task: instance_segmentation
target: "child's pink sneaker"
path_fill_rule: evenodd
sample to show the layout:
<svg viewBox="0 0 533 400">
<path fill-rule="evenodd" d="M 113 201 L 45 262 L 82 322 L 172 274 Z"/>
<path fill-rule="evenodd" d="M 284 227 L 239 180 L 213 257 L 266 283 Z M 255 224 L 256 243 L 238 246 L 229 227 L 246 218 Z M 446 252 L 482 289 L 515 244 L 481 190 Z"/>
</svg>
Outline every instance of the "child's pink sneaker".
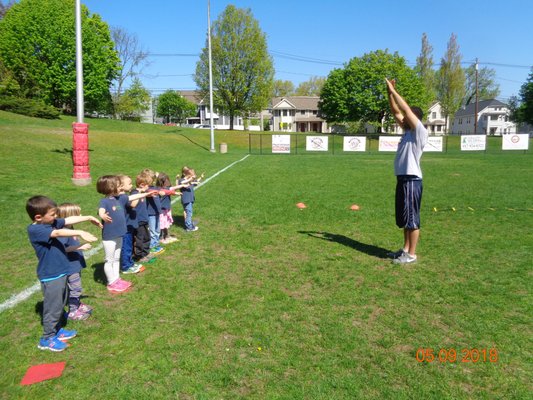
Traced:
<svg viewBox="0 0 533 400">
<path fill-rule="evenodd" d="M 128 289 L 127 288 L 120 284 L 120 279 L 119 279 L 117 280 L 111 284 L 107 285 L 107 288 L 109 292 L 117 293 L 119 292 L 123 292 Z"/>
<path fill-rule="evenodd" d="M 126 290 L 130 288 L 132 286 L 132 282 L 126 281 L 119 278 L 118 281 L 118 285 Z"/>
</svg>

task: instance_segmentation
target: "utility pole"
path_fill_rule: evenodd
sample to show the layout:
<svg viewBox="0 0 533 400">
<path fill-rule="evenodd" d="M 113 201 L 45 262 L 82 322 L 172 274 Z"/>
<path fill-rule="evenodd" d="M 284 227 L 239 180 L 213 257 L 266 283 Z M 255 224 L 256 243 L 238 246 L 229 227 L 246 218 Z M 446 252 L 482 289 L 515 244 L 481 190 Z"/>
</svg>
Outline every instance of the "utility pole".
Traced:
<svg viewBox="0 0 533 400">
<path fill-rule="evenodd" d="M 211 34 L 210 11 L 210 0 L 208 0 L 208 47 L 209 69 L 209 86 L 210 108 L 210 139 L 211 137 L 210 144 L 211 142 L 210 151 L 215 152 L 214 134 L 213 113 L 214 112 L 213 107 L 213 96 L 212 73 L 212 61 L 211 38 Z"/>
<path fill-rule="evenodd" d="M 478 60 L 476 57 L 475 66 L 475 111 L 474 130 L 474 134 L 477 134 L 478 116 Z"/>
</svg>

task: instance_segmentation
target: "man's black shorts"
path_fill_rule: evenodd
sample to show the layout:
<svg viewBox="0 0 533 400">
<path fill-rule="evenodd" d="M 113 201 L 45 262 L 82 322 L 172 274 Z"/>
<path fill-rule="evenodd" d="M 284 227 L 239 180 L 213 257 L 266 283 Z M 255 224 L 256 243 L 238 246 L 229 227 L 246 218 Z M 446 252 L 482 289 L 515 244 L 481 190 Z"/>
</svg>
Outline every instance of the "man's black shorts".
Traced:
<svg viewBox="0 0 533 400">
<path fill-rule="evenodd" d="M 399 228 L 412 229 L 420 229 L 420 208 L 421 204 L 423 187 L 422 184 L 422 179 L 416 176 L 408 175 L 397 176 L 396 197 L 396 223 Z"/>
</svg>

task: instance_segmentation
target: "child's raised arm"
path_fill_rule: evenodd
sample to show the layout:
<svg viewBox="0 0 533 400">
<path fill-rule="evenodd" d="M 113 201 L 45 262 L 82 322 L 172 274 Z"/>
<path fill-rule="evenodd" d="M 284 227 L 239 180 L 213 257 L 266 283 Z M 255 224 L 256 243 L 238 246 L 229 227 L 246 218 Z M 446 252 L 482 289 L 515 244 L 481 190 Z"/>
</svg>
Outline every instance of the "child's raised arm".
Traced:
<svg viewBox="0 0 533 400">
<path fill-rule="evenodd" d="M 96 218 L 92 216 L 73 216 L 69 217 L 65 217 L 65 225 L 73 225 L 78 223 L 83 222 L 89 221 L 100 228 L 102 228 L 102 225 L 100 221 Z"/>
<path fill-rule="evenodd" d="M 69 229 L 54 229 L 51 234 L 50 236 L 54 238 L 59 237 L 67 237 L 78 236 L 82 238 L 84 240 L 88 242 L 93 242 L 97 241 L 97 238 L 93 235 L 85 231 Z"/>
</svg>

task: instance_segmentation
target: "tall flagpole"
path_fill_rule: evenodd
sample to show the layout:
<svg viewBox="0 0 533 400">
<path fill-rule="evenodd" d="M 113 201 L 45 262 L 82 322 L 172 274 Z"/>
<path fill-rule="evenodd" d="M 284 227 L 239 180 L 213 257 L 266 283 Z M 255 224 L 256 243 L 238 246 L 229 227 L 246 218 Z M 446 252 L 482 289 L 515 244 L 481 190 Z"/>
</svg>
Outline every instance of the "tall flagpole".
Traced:
<svg viewBox="0 0 533 400">
<path fill-rule="evenodd" d="M 76 42 L 76 64 L 77 122 L 72 124 L 73 130 L 72 160 L 73 164 L 73 172 L 72 181 L 75 185 L 84 186 L 91 183 L 91 179 L 89 167 L 88 124 L 83 123 L 84 113 L 83 73 L 82 50 L 82 40 L 81 7 L 80 0 L 76 0 L 75 5 L 75 20 Z"/>
<path fill-rule="evenodd" d="M 210 134 L 211 142 L 210 151 L 215 152 L 214 132 L 213 115 L 214 110 L 213 109 L 213 96 L 212 73 L 212 63 L 211 40 L 211 34 L 210 11 L 210 0 L 208 0 L 208 47 L 209 69 L 209 87 L 210 109 Z"/>
</svg>

